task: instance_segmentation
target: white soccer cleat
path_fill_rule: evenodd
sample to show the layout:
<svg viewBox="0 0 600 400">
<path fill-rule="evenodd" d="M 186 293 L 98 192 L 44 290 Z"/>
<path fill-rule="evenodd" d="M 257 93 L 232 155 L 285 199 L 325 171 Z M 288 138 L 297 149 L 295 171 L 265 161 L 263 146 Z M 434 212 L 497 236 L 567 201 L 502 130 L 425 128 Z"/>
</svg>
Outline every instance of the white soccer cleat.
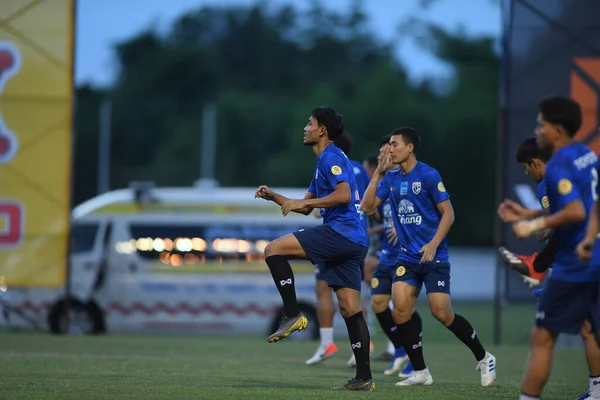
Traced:
<svg viewBox="0 0 600 400">
<path fill-rule="evenodd" d="M 406 355 L 404 356 L 398 357 L 394 357 L 393 361 L 390 364 L 384 371 L 384 375 L 392 375 L 400 371 L 409 360 L 408 356 Z"/>
<path fill-rule="evenodd" d="M 433 384 L 433 379 L 427 368 L 420 371 L 415 371 L 409 375 L 407 379 L 396 383 L 395 386 L 427 386 Z"/>
<path fill-rule="evenodd" d="M 336 345 L 332 341 L 327 347 L 323 348 L 319 347 L 313 356 L 313 357 L 306 361 L 306 365 L 315 365 L 320 363 L 332 357 L 337 353 L 338 349 Z"/>
<path fill-rule="evenodd" d="M 496 359 L 493 355 L 488 352 L 487 351 L 484 359 L 478 362 L 476 369 L 480 371 L 481 377 L 481 386 L 486 387 L 491 385 L 496 379 Z"/>
<path fill-rule="evenodd" d="M 592 396 L 591 392 L 587 392 L 589 393 L 583 395 L 576 399 L 577 400 L 600 400 L 599 398 Z"/>
</svg>

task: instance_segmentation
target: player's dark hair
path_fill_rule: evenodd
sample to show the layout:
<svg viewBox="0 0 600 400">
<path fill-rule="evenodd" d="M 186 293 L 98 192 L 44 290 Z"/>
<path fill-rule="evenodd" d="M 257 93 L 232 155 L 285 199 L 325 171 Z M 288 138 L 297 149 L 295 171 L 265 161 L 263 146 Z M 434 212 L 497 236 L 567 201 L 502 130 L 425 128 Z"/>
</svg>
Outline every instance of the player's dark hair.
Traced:
<svg viewBox="0 0 600 400">
<path fill-rule="evenodd" d="M 352 137 L 348 131 L 343 131 L 343 132 L 338 138 L 334 140 L 334 145 L 342 150 L 346 156 L 349 156 L 351 149 L 352 149 L 353 141 Z"/>
<path fill-rule="evenodd" d="M 318 107 L 311 112 L 311 116 L 316 120 L 319 126 L 324 126 L 327 130 L 328 138 L 331 140 L 335 140 L 341 136 L 344 130 L 344 125 L 343 116 L 332 108 L 330 107 Z"/>
<path fill-rule="evenodd" d="M 543 98 L 538 104 L 538 110 L 541 114 L 543 119 L 549 123 L 562 126 L 570 137 L 574 137 L 576 133 L 581 127 L 583 118 L 581 108 L 578 102 L 570 98 L 563 96 L 554 95 Z"/>
<path fill-rule="evenodd" d="M 391 136 L 401 136 L 403 140 L 406 145 L 412 144 L 414 149 L 415 155 L 420 147 L 421 141 L 420 137 L 418 133 L 414 128 L 408 127 L 402 127 L 396 129 L 392 131 Z"/>
<path fill-rule="evenodd" d="M 378 165 L 378 156 L 376 155 L 368 157 L 365 161 L 366 161 L 368 166 L 371 167 L 376 168 Z"/>
<path fill-rule="evenodd" d="M 547 163 L 550 157 L 550 152 L 540 149 L 537 143 L 537 139 L 534 137 L 529 137 L 522 142 L 518 148 L 516 154 L 516 159 L 518 163 L 523 164 L 530 164 L 534 159 L 538 159 L 545 163 Z"/>
<path fill-rule="evenodd" d="M 392 135 L 386 135 L 381 139 L 379 148 L 380 147 L 384 146 L 384 145 L 389 143 L 390 140 Z"/>
</svg>

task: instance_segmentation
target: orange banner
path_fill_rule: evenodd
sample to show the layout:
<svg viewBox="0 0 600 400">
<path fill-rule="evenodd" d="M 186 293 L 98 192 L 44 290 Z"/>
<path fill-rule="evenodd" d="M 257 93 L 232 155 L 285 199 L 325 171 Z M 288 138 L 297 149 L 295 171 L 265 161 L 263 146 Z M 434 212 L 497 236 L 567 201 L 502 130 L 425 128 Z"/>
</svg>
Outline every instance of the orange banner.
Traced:
<svg viewBox="0 0 600 400">
<path fill-rule="evenodd" d="M 0 280 L 10 286 L 35 287 L 56 287 L 65 284 L 66 261 L 69 227 L 72 124 L 74 5 L 72 0 L 2 0 L 0 8 Z"/>
<path fill-rule="evenodd" d="M 583 123 L 575 138 L 585 143 L 598 154 L 600 154 L 599 116 L 600 76 L 600 58 L 575 58 L 574 61 L 579 70 L 571 70 L 571 97 L 581 104 L 583 116 Z"/>
</svg>

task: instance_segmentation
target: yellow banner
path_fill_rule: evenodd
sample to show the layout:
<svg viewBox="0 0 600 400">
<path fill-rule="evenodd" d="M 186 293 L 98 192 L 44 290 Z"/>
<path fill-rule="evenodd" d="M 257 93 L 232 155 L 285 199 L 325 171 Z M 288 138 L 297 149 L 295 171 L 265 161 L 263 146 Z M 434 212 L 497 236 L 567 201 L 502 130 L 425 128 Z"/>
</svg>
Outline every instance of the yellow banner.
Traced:
<svg viewBox="0 0 600 400">
<path fill-rule="evenodd" d="M 57 287 L 65 283 L 70 205 L 71 143 L 73 76 L 73 0 L 1 0 L 0 11 L 0 279 L 10 287 Z"/>
</svg>

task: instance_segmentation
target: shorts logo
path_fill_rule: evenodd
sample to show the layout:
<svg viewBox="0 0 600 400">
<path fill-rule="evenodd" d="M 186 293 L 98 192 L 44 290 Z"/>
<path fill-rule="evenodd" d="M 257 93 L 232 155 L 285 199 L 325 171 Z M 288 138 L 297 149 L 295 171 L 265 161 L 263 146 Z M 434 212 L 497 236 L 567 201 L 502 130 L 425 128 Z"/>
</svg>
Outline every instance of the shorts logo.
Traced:
<svg viewBox="0 0 600 400">
<path fill-rule="evenodd" d="M 379 282 L 378 278 L 372 278 L 371 284 L 371 288 L 375 289 L 376 288 L 379 286 Z"/>
<path fill-rule="evenodd" d="M 561 195 L 565 195 L 569 194 L 572 190 L 572 183 L 567 179 L 561 179 L 558 183 L 558 191 Z"/>
<path fill-rule="evenodd" d="M 284 286 L 288 284 L 292 285 L 292 280 L 293 279 L 289 278 L 286 280 L 281 280 L 280 282 L 280 286 Z"/>
<path fill-rule="evenodd" d="M 549 200 L 548 196 L 543 196 L 541 202 L 541 204 L 544 209 L 549 207 Z"/>
<path fill-rule="evenodd" d="M 406 272 L 406 268 L 403 266 L 399 266 L 396 271 L 396 275 L 399 277 L 404 276 Z"/>
<path fill-rule="evenodd" d="M 439 182 L 437 186 L 438 191 L 441 192 L 446 192 L 445 186 L 444 186 L 442 182 Z"/>
<path fill-rule="evenodd" d="M 331 167 L 331 173 L 334 175 L 340 175 L 342 173 L 342 169 L 339 166 L 335 165 Z"/>
<path fill-rule="evenodd" d="M 445 287 L 445 281 L 438 281 L 437 283 L 438 287 Z"/>
<path fill-rule="evenodd" d="M 413 182 L 412 185 L 412 190 L 414 194 L 419 194 L 421 190 L 421 182 Z"/>
</svg>

